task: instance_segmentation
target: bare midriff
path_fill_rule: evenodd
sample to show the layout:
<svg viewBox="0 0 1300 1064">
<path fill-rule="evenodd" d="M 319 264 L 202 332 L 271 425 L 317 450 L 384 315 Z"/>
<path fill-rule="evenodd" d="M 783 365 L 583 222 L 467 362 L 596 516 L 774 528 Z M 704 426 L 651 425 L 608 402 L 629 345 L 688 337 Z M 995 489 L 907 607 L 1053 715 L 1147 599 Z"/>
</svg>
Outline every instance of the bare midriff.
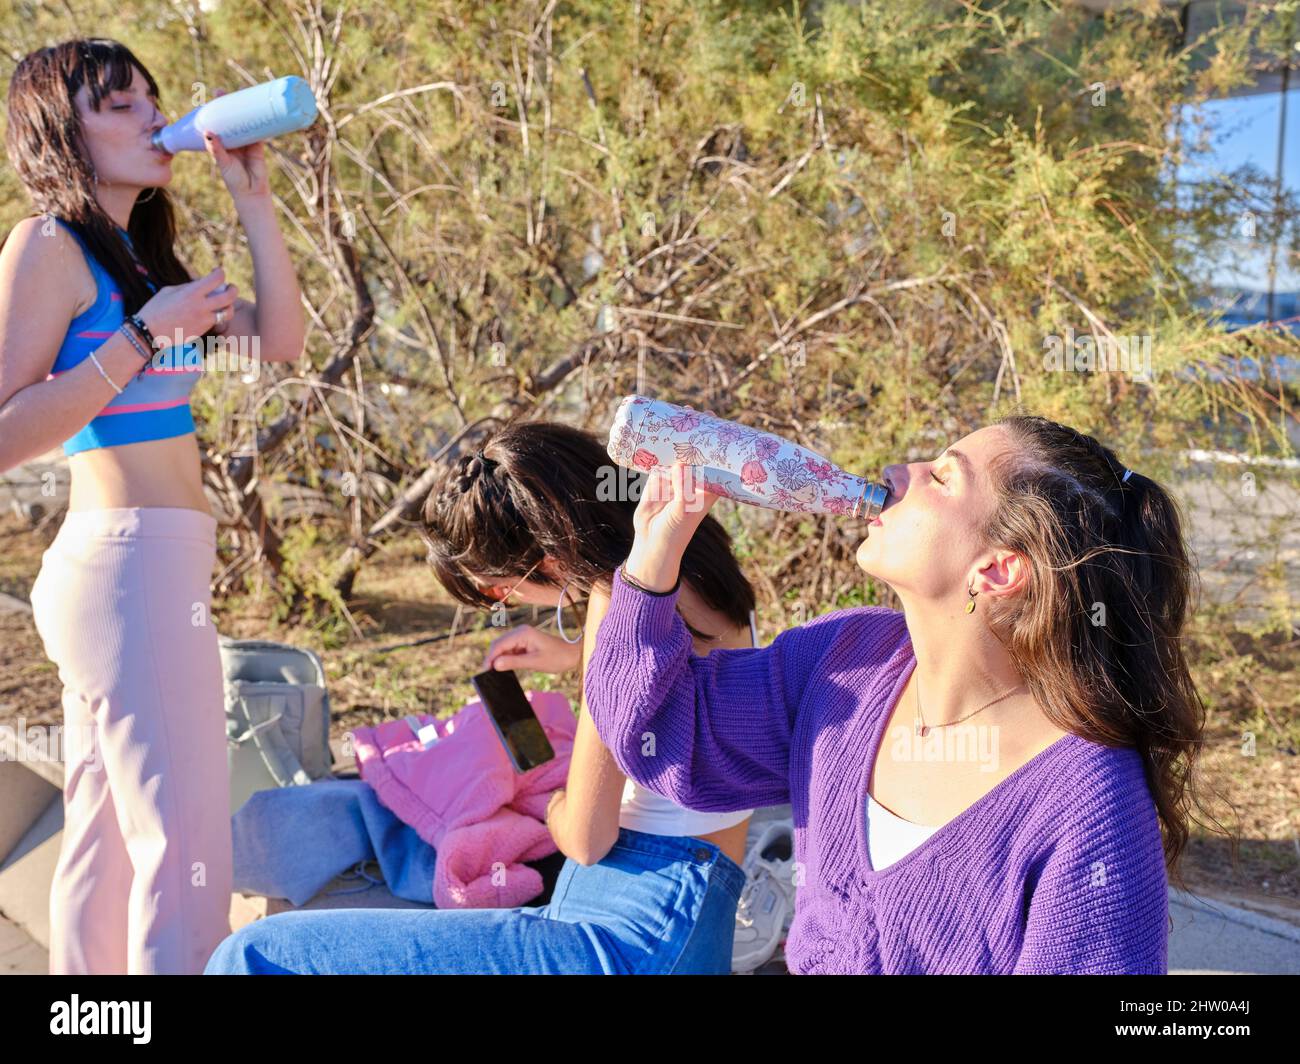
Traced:
<svg viewBox="0 0 1300 1064">
<path fill-rule="evenodd" d="M 69 456 L 70 484 L 69 510 L 76 511 L 116 508 L 159 507 L 192 509 L 211 515 L 211 508 L 202 487 L 200 455 L 195 434 L 189 433 L 180 436 L 83 451 Z"/>
<path fill-rule="evenodd" d="M 711 833 L 694 837 L 713 843 L 738 865 L 743 867 L 747 834 L 750 818 L 746 817 L 743 821 L 730 827 Z"/>
</svg>

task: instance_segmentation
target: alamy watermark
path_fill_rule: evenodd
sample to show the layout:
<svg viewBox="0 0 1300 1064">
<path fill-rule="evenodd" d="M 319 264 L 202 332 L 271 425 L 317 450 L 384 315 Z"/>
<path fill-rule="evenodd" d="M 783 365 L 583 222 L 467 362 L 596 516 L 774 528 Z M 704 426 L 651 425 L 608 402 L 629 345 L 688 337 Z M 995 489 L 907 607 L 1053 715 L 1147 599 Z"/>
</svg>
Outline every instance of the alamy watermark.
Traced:
<svg viewBox="0 0 1300 1064">
<path fill-rule="evenodd" d="M 648 451 L 639 450 L 631 457 L 638 467 L 634 469 L 619 465 L 609 464 L 597 468 L 596 497 L 598 501 L 625 501 L 638 502 L 645 494 L 651 502 L 669 502 L 673 496 L 669 469 L 659 464 L 658 459 Z M 691 466 L 692 474 L 684 479 L 683 505 L 686 512 L 697 512 L 703 505 L 703 493 L 710 490 L 711 483 L 698 467 Z M 713 488 L 722 489 L 722 485 L 712 484 Z"/>
<path fill-rule="evenodd" d="M 181 328 L 177 327 L 170 340 L 155 336 L 156 349 L 148 364 L 149 370 L 162 373 L 173 372 L 227 372 L 240 374 L 243 380 L 250 383 L 260 379 L 260 335 L 214 336 L 185 336 Z"/>
<path fill-rule="evenodd" d="M 97 771 L 101 765 L 95 726 L 90 724 L 69 727 L 65 724 L 36 725 L 28 726 L 26 719 L 19 717 L 14 724 L 0 724 L 0 760 L 61 763 L 80 763 L 89 771 Z"/>
<path fill-rule="evenodd" d="M 1067 327 L 1064 335 L 1050 334 L 1044 337 L 1042 366 L 1045 370 L 1059 372 L 1125 372 L 1135 381 L 1150 383 L 1153 379 L 1151 352 L 1153 337 L 1149 334 L 1130 336 L 1075 334 L 1073 327 Z"/>
<path fill-rule="evenodd" d="M 895 762 L 939 762 L 976 764 L 981 772 L 989 773 L 997 771 L 999 766 L 999 726 L 963 724 L 951 727 L 938 726 L 926 728 L 924 736 L 917 734 L 914 726 L 894 725 L 890 732 L 889 758 Z"/>
</svg>

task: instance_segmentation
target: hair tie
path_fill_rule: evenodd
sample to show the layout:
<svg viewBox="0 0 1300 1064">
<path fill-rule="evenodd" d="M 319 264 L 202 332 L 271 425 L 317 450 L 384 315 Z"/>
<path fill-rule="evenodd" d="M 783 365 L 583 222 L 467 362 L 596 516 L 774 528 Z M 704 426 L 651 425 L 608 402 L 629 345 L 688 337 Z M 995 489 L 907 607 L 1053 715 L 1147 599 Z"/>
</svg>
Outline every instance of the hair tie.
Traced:
<svg viewBox="0 0 1300 1064">
<path fill-rule="evenodd" d="M 485 455 L 484 450 L 480 449 L 470 454 L 462 455 L 459 461 L 459 467 L 455 477 L 457 489 L 463 494 L 481 477 L 493 477 L 495 470 L 501 464 Z"/>
<path fill-rule="evenodd" d="M 462 494 L 466 493 L 479 475 L 483 468 L 481 457 L 481 452 L 469 455 L 462 455 L 455 477 L 456 488 Z"/>
<path fill-rule="evenodd" d="M 1121 483 L 1126 482 L 1132 473 L 1132 469 L 1126 469 L 1121 479 Z"/>
</svg>

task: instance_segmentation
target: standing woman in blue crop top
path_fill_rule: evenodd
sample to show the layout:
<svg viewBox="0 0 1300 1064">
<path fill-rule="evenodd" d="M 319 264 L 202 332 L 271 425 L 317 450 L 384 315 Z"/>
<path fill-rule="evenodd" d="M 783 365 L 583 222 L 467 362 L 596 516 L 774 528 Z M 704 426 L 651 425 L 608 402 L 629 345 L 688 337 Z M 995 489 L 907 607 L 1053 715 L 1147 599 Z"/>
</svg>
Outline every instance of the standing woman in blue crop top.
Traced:
<svg viewBox="0 0 1300 1064">
<path fill-rule="evenodd" d="M 245 231 L 254 263 L 256 303 L 240 298 L 219 268 L 194 281 L 175 255 L 170 156 L 151 147 L 151 133 L 165 124 L 156 82 L 125 46 L 99 38 L 71 40 L 32 52 L 18 64 L 8 89 L 7 153 L 40 215 L 15 225 L 0 249 L 0 470 L 10 469 L 63 443 L 71 473 L 69 513 L 45 556 L 31 595 L 36 625 L 63 684 L 65 785 L 63 839 L 51 893 L 51 973 L 197 973 L 228 930 L 232 862 L 221 667 L 209 600 L 216 525 L 203 491 L 189 394 L 203 366 L 203 345 L 215 335 L 262 361 L 294 361 L 302 352 L 305 332 L 297 280 L 275 217 L 261 144 L 227 152 L 214 137 L 207 142 Z M 173 337 L 185 351 L 166 350 Z"/>
</svg>

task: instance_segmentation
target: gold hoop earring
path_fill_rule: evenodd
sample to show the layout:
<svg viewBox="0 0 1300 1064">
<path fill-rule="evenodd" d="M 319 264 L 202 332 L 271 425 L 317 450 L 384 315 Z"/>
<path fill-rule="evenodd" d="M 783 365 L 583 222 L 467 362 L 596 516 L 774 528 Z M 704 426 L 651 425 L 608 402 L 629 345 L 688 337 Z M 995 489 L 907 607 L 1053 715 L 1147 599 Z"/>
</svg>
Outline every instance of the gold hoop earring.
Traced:
<svg viewBox="0 0 1300 1064">
<path fill-rule="evenodd" d="M 149 195 L 140 197 L 136 200 L 136 205 L 147 202 L 155 196 L 157 191 L 157 186 L 155 186 L 150 189 Z"/>
<path fill-rule="evenodd" d="M 966 605 L 965 612 L 968 614 L 973 613 L 975 608 L 975 596 L 979 593 L 974 591 L 968 586 L 968 594 L 970 597 Z"/>
</svg>

